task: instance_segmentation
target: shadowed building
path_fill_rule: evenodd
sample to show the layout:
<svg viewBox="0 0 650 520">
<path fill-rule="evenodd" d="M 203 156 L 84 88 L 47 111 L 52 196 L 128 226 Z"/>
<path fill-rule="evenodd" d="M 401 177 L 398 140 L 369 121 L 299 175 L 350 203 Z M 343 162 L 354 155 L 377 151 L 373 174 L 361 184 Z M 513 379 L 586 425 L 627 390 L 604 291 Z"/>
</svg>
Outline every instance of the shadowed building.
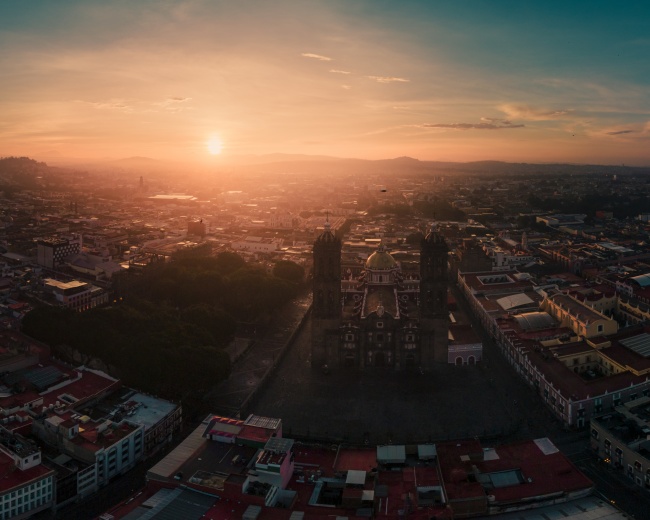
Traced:
<svg viewBox="0 0 650 520">
<path fill-rule="evenodd" d="M 326 224 L 325 230 L 314 242 L 312 334 L 312 369 L 327 369 L 346 366 L 362 369 L 369 367 L 389 367 L 400 370 L 410 367 L 427 370 L 435 363 L 446 363 L 448 355 L 447 262 L 448 249 L 443 238 L 433 229 L 421 243 L 419 273 L 404 274 L 399 264 L 382 245 L 368 258 L 361 274 L 355 277 L 350 273 L 347 279 L 341 278 L 341 242 Z"/>
</svg>

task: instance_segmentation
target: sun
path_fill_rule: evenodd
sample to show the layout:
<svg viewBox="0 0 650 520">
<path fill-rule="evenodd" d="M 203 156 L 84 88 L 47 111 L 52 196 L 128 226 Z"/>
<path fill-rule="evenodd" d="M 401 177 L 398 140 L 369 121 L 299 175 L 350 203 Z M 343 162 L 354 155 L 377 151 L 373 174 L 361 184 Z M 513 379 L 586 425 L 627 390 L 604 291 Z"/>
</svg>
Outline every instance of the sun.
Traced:
<svg viewBox="0 0 650 520">
<path fill-rule="evenodd" d="M 218 155 L 222 152 L 223 148 L 223 143 L 218 136 L 211 136 L 207 142 L 207 146 L 208 152 L 212 155 Z"/>
</svg>

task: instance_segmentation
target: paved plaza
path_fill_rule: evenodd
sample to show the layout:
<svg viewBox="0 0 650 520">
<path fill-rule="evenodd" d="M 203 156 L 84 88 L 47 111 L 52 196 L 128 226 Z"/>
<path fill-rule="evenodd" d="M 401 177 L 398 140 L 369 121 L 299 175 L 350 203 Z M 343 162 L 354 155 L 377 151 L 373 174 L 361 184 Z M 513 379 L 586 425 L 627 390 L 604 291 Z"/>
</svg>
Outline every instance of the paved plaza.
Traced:
<svg viewBox="0 0 650 520">
<path fill-rule="evenodd" d="M 310 303 L 309 296 L 301 297 L 281 313 L 275 323 L 234 366 L 232 377 L 211 394 L 212 408 L 216 413 L 245 416 L 250 413 L 282 418 L 286 436 L 375 445 L 388 442 L 403 443 L 474 437 L 495 441 L 546 436 L 557 438 L 563 436 L 560 427 L 540 399 L 515 373 L 472 317 L 457 289 L 451 286 L 462 313 L 484 341 L 483 363 L 473 366 L 437 365 L 429 372 L 395 372 L 391 369 L 341 370 L 326 374 L 310 369 L 311 320 L 307 320 L 290 341 Z"/>
<path fill-rule="evenodd" d="M 430 373 L 408 372 L 395 372 L 390 369 L 325 373 L 310 369 L 310 326 L 309 322 L 301 332 L 273 376 L 251 402 L 249 412 L 283 418 L 285 435 L 327 440 L 369 444 L 418 442 L 467 437 L 496 438 L 510 440 L 535 436 L 554 436 L 558 431 L 558 425 L 530 389 L 514 373 L 493 346 L 486 345 L 484 365 L 460 367 L 440 364 Z"/>
</svg>

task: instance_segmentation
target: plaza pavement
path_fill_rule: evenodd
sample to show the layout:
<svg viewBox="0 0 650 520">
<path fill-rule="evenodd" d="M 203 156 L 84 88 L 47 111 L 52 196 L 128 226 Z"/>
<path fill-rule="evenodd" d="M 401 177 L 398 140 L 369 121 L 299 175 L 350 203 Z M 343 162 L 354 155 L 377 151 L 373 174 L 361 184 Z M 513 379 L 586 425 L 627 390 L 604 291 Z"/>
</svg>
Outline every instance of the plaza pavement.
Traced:
<svg viewBox="0 0 650 520">
<path fill-rule="evenodd" d="M 310 363 L 310 321 L 299 333 L 274 374 L 249 404 L 247 412 L 282 418 L 286 436 L 305 437 L 335 442 L 340 441 L 371 444 L 421 442 L 477 436 L 484 439 L 512 440 L 562 434 L 559 425 L 532 390 L 515 373 L 491 342 L 485 341 L 483 363 L 476 366 L 458 366 L 443 364 L 424 374 L 417 372 L 395 372 L 389 369 L 373 369 L 362 372 L 341 370 L 326 374 L 311 370 Z"/>
</svg>

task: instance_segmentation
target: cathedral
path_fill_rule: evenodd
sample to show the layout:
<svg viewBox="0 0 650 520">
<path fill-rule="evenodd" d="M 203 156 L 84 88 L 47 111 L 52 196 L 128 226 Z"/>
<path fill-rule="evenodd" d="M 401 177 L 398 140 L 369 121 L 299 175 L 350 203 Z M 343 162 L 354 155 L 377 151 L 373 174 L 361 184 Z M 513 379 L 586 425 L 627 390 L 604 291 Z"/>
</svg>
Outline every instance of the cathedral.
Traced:
<svg viewBox="0 0 650 520">
<path fill-rule="evenodd" d="M 412 369 L 429 370 L 435 363 L 447 363 L 448 332 L 449 324 L 447 302 L 447 289 L 448 281 L 447 258 L 448 248 L 442 236 L 434 229 L 421 241 L 419 273 L 405 275 L 397 262 L 382 245 L 369 256 L 361 273 L 357 276 L 342 277 L 341 260 L 341 242 L 326 223 L 324 232 L 316 239 L 313 249 L 313 287 L 311 368 L 327 371 L 342 367 L 362 369 L 373 367 L 388 367 L 398 370 Z"/>
</svg>

